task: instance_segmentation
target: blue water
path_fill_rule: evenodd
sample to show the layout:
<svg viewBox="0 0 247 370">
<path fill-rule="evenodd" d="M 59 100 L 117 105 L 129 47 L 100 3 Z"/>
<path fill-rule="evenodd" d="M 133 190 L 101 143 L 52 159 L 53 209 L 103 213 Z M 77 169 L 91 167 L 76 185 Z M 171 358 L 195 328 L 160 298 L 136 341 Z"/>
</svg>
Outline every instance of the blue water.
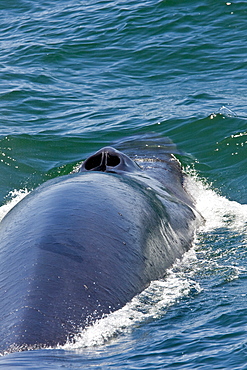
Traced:
<svg viewBox="0 0 247 370">
<path fill-rule="evenodd" d="M 79 162 L 104 145 L 117 145 L 128 138 L 134 142 L 139 138 L 152 133 L 170 137 L 181 153 L 178 157 L 189 176 L 187 185 L 206 221 L 198 232 L 193 249 L 159 281 L 153 282 L 149 288 L 125 307 L 83 332 L 75 344 L 60 348 L 8 354 L 0 358 L 0 368 L 45 369 L 63 368 L 108 369 L 247 369 L 247 254 L 246 247 L 247 235 L 247 112 L 246 56 L 247 50 L 247 5 L 245 1 L 232 2 L 203 0 L 174 1 L 170 0 L 139 2 L 135 0 L 98 1 L 94 2 L 69 0 L 47 1 L 9 0 L 0 2 L 0 183 L 1 217 L 26 193 L 50 178 L 69 173 Z"/>
</svg>

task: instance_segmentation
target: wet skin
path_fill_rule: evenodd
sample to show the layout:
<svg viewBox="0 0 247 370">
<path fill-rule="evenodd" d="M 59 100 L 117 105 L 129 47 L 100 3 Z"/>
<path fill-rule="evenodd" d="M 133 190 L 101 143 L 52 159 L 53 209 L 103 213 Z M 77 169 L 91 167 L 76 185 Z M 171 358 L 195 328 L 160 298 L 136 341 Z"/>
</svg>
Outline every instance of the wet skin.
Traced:
<svg viewBox="0 0 247 370">
<path fill-rule="evenodd" d="M 34 348 L 63 344 L 87 325 L 107 314 L 120 308 L 148 286 L 150 282 L 163 276 L 167 268 L 186 251 L 191 247 L 197 221 L 192 199 L 183 188 L 183 177 L 179 163 L 172 155 L 168 154 L 154 163 L 144 158 L 140 163 L 142 168 L 126 155 L 110 147 L 105 147 L 90 157 L 81 165 L 78 173 L 51 180 L 40 186 L 21 201 L 7 214 L 0 224 L 0 255 L 1 265 L 0 276 L 3 292 L 0 301 L 0 318 L 1 326 L 0 351 Z"/>
</svg>

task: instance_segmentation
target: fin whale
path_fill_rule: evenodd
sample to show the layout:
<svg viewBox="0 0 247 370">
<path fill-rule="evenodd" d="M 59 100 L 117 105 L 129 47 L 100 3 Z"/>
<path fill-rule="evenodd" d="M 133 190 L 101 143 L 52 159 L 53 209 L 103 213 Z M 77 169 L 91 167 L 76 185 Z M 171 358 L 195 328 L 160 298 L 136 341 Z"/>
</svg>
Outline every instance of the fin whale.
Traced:
<svg viewBox="0 0 247 370">
<path fill-rule="evenodd" d="M 167 269 L 191 247 L 197 223 L 197 213 L 194 208 L 193 201 L 183 186 L 183 174 L 178 160 L 172 154 L 163 154 L 162 159 L 152 160 L 145 158 L 136 162 L 123 153 L 111 147 L 104 147 L 84 161 L 76 173 L 49 180 L 28 195 L 9 212 L 0 223 L 0 278 L 2 289 L 0 304 L 0 352 L 31 349 L 60 345 L 73 338 L 83 328 L 105 315 L 122 307 L 136 295 L 145 289 L 151 281 L 162 277 Z"/>
</svg>

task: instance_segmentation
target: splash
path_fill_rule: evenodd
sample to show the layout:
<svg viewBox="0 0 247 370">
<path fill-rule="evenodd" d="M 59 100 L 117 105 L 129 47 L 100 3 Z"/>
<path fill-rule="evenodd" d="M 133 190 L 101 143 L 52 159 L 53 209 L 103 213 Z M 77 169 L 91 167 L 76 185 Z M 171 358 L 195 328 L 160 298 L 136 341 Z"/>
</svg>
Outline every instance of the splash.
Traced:
<svg viewBox="0 0 247 370">
<path fill-rule="evenodd" d="M 168 270 L 165 278 L 152 282 L 148 288 L 134 298 L 122 308 L 114 312 L 99 320 L 92 325 L 83 330 L 75 339 L 75 344 L 68 343 L 61 347 L 66 350 L 78 350 L 89 347 L 102 345 L 109 342 L 113 339 L 130 332 L 136 327 L 151 320 L 157 319 L 163 315 L 171 305 L 183 297 L 187 296 L 192 293 L 199 293 L 201 290 L 201 286 L 185 273 L 188 268 L 191 269 L 191 264 L 196 263 L 197 259 L 193 248 L 186 253 L 182 261 L 177 261 L 173 268 Z"/>
<path fill-rule="evenodd" d="M 7 203 L 0 207 L 0 222 L 6 214 L 30 192 L 26 189 L 15 190 L 17 189 L 14 190 L 9 192 L 9 193 L 7 196 L 7 198 L 11 198 L 10 199 Z"/>
<path fill-rule="evenodd" d="M 185 185 L 187 190 L 193 197 L 195 201 L 195 205 L 197 209 L 201 214 L 205 220 L 205 222 L 201 227 L 201 231 L 205 232 L 209 232 L 219 228 L 227 228 L 231 230 L 240 231 L 241 233 L 246 232 L 247 222 L 247 204 L 241 204 L 235 201 L 231 201 L 215 192 L 204 180 L 199 178 L 191 169 Z"/>
</svg>

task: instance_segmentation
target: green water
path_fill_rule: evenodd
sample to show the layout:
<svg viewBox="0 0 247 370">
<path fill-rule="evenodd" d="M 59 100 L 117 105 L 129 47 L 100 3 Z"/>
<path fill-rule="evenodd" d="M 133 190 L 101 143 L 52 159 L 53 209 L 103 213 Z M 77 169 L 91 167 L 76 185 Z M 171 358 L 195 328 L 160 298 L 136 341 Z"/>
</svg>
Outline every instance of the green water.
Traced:
<svg viewBox="0 0 247 370">
<path fill-rule="evenodd" d="M 17 354 L 0 358 L 2 368 L 64 368 L 179 369 L 246 369 L 246 252 L 247 152 L 246 23 L 247 7 L 245 1 L 147 1 L 143 2 L 118 0 L 113 2 L 107 1 L 16 1 L 0 2 L 0 84 L 0 197 L 2 213 L 7 201 L 14 202 L 13 190 L 19 195 L 22 189 L 31 190 L 48 179 L 71 172 L 76 165 L 90 154 L 105 145 L 119 146 L 127 138 L 134 138 L 133 143 L 141 137 L 152 133 L 170 138 L 177 146 L 178 156 L 185 170 L 199 187 L 193 189 L 198 206 L 206 219 L 206 227 L 199 233 L 194 257 L 172 272 L 170 279 L 158 283 L 145 299 L 149 305 L 140 298 L 141 309 L 149 314 L 142 319 L 133 319 L 133 326 L 128 319 L 139 315 L 136 306 L 122 314 L 125 324 L 118 324 L 114 315 L 106 325 L 84 336 L 84 341 L 73 348 Z M 164 301 L 164 296 L 170 297 L 172 291 L 176 292 L 174 299 Z M 154 314 L 151 304 L 160 306 Z M 91 334 L 95 339 L 96 347 L 92 347 Z"/>
</svg>

